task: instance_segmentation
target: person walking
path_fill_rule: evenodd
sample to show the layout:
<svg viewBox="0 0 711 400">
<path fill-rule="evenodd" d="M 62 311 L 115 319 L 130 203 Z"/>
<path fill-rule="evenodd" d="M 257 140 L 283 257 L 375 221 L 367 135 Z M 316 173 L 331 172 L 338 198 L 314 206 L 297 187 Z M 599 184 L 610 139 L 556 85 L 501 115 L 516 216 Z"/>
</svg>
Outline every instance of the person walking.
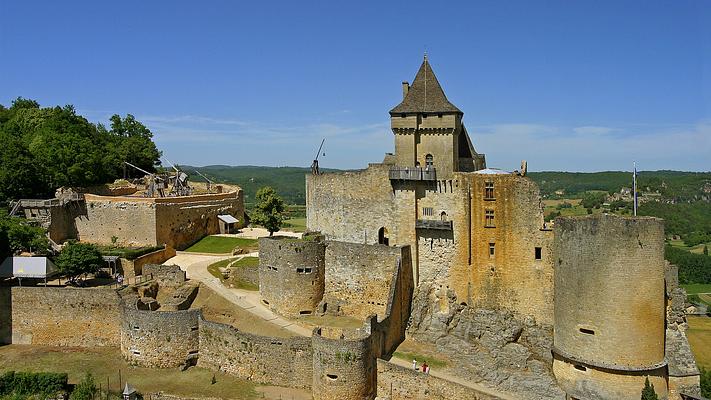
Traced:
<svg viewBox="0 0 711 400">
<path fill-rule="evenodd" d="M 417 364 L 417 360 L 415 359 L 413 359 L 413 368 L 416 372 L 418 369 Z"/>
</svg>

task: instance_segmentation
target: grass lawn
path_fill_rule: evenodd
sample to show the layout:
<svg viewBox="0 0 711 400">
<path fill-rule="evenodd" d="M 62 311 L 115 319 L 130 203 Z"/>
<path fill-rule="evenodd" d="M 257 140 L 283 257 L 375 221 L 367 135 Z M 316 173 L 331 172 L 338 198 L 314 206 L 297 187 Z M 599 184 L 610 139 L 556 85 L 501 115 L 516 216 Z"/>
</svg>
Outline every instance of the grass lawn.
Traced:
<svg viewBox="0 0 711 400">
<path fill-rule="evenodd" d="M 238 260 L 236 258 L 232 258 L 220 261 L 212 264 L 207 267 L 208 272 L 215 277 L 220 279 L 221 282 L 225 283 L 224 277 L 221 271 L 222 268 L 226 268 L 227 266 L 234 267 L 250 267 L 257 266 L 259 262 L 259 257 L 244 257 Z M 228 282 L 234 288 L 254 291 L 259 290 L 258 286 L 240 279 L 232 278 Z"/>
<path fill-rule="evenodd" d="M 306 218 L 304 217 L 302 218 L 292 218 L 285 220 L 282 229 L 286 231 L 299 232 L 304 232 L 306 229 Z"/>
<path fill-rule="evenodd" d="M 686 290 L 687 294 L 688 295 L 702 293 L 711 293 L 711 284 L 681 284 L 683 285 L 679 285 Z"/>
<path fill-rule="evenodd" d="M 411 338 L 407 338 L 404 342 L 399 345 L 397 349 L 393 354 L 394 357 L 407 361 L 411 363 L 413 359 L 417 360 L 419 366 L 425 361 L 433 368 L 439 369 L 447 367 L 448 363 L 447 360 L 434 351 L 431 345 L 413 340 Z"/>
<path fill-rule="evenodd" d="M 698 365 L 707 369 L 711 369 L 711 318 L 705 317 L 690 316 L 687 317 L 689 328 L 687 331 L 687 336 Z"/>
<path fill-rule="evenodd" d="M 256 384 L 217 372 L 197 367 L 192 367 L 182 373 L 178 368 L 168 369 L 157 369 L 129 366 L 121 355 L 118 348 L 87 348 L 53 347 L 29 345 L 8 345 L 0 347 L 0 371 L 31 371 L 64 372 L 68 373 L 70 383 L 78 383 L 88 371 L 93 374 L 97 385 L 102 384 L 102 390 L 106 390 L 107 376 L 110 381 L 110 391 L 120 392 L 118 377 L 120 369 L 124 385 L 126 380 L 144 395 L 161 391 L 174 395 L 185 397 L 209 397 L 239 399 L 251 399 L 257 397 Z M 217 383 L 210 384 L 214 374 Z"/>
<path fill-rule="evenodd" d="M 446 362 L 435 358 L 415 353 L 400 351 L 394 351 L 393 356 L 410 362 L 414 359 L 416 359 L 419 367 L 425 361 L 430 367 L 435 368 L 444 368 L 447 364 Z"/>
<path fill-rule="evenodd" d="M 206 236 L 198 242 L 189 247 L 185 251 L 189 252 L 208 253 L 222 254 L 227 253 L 231 253 L 237 246 L 247 251 L 254 251 L 258 250 L 258 244 L 256 239 L 213 236 Z"/>
</svg>

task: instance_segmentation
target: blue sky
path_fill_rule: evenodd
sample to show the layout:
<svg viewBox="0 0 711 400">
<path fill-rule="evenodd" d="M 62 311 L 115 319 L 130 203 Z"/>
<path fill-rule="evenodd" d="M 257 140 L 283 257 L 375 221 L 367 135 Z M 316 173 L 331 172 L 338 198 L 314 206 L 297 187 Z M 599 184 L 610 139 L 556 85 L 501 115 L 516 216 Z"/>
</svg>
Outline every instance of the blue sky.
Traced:
<svg viewBox="0 0 711 400">
<path fill-rule="evenodd" d="M 486 154 L 489 166 L 513 170 L 525 158 L 531 170 L 599 171 L 629 169 L 635 159 L 640 169 L 711 170 L 711 1 L 582 1 L 354 2 L 116 1 L 0 1 L 0 103 L 7 105 L 18 96 L 36 99 L 44 106 L 72 104 L 93 122 L 105 122 L 112 113 L 132 113 L 150 128 L 166 159 L 182 164 L 280 165 L 308 166 L 322 137 L 327 139 L 321 166 L 339 168 L 361 168 L 394 149 L 387 112 L 401 100 L 401 80 L 412 81 L 425 51 L 450 101 L 465 112 L 464 120 L 477 150 Z"/>
</svg>

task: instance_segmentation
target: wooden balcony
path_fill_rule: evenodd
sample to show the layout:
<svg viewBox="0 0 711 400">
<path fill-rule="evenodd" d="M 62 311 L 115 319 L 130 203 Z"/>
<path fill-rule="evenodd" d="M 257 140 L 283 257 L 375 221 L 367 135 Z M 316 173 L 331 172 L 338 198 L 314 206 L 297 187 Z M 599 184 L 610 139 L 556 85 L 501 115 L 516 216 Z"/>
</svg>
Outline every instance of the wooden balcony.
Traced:
<svg viewBox="0 0 711 400">
<path fill-rule="evenodd" d="M 425 168 L 419 167 L 408 167 L 394 166 L 390 168 L 389 175 L 389 179 L 394 180 L 435 181 L 436 179 L 436 171 L 434 167 L 429 167 Z"/>
<path fill-rule="evenodd" d="M 452 221 L 430 220 L 425 220 L 418 219 L 416 222 L 416 229 L 444 230 L 448 230 L 449 231 L 453 230 L 453 225 Z"/>
</svg>

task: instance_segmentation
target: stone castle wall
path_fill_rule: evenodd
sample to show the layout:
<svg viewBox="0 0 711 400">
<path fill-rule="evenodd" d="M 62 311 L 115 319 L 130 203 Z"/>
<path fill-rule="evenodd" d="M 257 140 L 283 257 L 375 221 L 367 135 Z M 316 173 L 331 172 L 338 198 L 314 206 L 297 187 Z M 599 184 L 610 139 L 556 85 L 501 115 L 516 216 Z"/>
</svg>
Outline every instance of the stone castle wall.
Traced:
<svg viewBox="0 0 711 400">
<path fill-rule="evenodd" d="M 12 328 L 12 344 L 21 344 L 89 347 L 98 346 L 116 346 L 119 342 L 120 311 L 118 294 L 115 290 L 99 288 L 95 289 L 55 288 L 49 287 L 11 287 L 10 323 Z"/>
<path fill-rule="evenodd" d="M 326 267 L 324 301 L 327 305 L 327 311 L 333 311 L 337 307 L 339 312 L 362 320 L 373 313 L 382 318 L 385 312 L 394 272 L 403 255 L 404 249 L 409 252 L 409 246 L 404 248 L 381 245 L 368 245 L 331 241 L 327 242 L 325 260 Z"/>
<path fill-rule="evenodd" d="M 164 249 L 159 250 L 143 255 L 132 260 L 121 258 L 119 260 L 124 277 L 132 278 L 138 275 L 143 275 L 143 266 L 149 264 L 161 264 L 176 255 L 175 249 L 167 245 Z"/>
<path fill-rule="evenodd" d="M 174 311 L 155 311 L 139 310 L 128 304 L 123 310 L 123 317 L 121 323 L 121 352 L 130 363 L 141 366 L 150 367 L 168 368 L 181 366 L 198 357 L 199 347 L 199 325 L 198 321 L 201 314 L 200 310 L 195 309 Z"/>
<path fill-rule="evenodd" d="M 556 219 L 554 256 L 557 261 L 555 280 L 555 314 L 554 351 L 557 355 L 553 367 L 559 383 L 572 396 L 585 398 L 593 396 L 624 399 L 638 398 L 646 375 L 654 376 L 655 389 L 666 394 L 665 365 L 665 291 L 664 230 L 662 220 L 648 217 L 629 218 L 610 215 L 594 216 Z"/>
<path fill-rule="evenodd" d="M 497 400 L 503 398 L 481 392 L 471 388 L 426 374 L 379 359 L 377 363 L 378 376 L 377 393 L 379 397 L 391 400 L 446 400 L 457 399 L 480 400 Z"/>
<path fill-rule="evenodd" d="M 8 344 L 12 343 L 12 306 L 11 287 L 0 287 L 0 344 Z"/>
<path fill-rule="evenodd" d="M 117 245 L 130 246 L 155 246 L 165 244 L 180 249 L 185 247 L 206 235 L 219 233 L 218 214 L 231 214 L 244 224 L 244 207 L 242 189 L 233 192 L 177 197 L 151 198 L 119 196 L 102 196 L 86 194 L 83 209 L 78 211 L 71 211 L 72 204 L 65 206 L 63 211 L 74 217 L 77 238 L 82 241 L 103 244 L 112 244 L 112 237 L 117 237 Z"/>
<path fill-rule="evenodd" d="M 316 328 L 312 337 L 314 355 L 313 360 L 313 379 L 312 390 L 315 400 L 357 400 L 374 399 L 376 394 L 377 382 L 376 354 L 373 353 L 372 337 L 369 332 L 351 336 L 351 332 L 345 332 L 339 329 L 331 328 Z"/>
<path fill-rule="evenodd" d="M 263 302 L 276 312 L 286 316 L 295 317 L 306 314 L 312 314 L 317 308 L 323 297 L 324 291 L 324 260 L 325 244 L 320 242 L 283 237 L 268 237 L 259 239 L 260 256 L 259 265 L 259 277 L 260 293 Z"/>
<path fill-rule="evenodd" d="M 198 365 L 206 368 L 218 370 L 245 379 L 261 383 L 292 387 L 307 388 L 311 386 L 311 381 L 313 368 L 312 363 L 313 356 L 311 338 L 305 337 L 279 338 L 254 335 L 242 332 L 231 326 L 200 319 L 200 354 Z"/>
</svg>

